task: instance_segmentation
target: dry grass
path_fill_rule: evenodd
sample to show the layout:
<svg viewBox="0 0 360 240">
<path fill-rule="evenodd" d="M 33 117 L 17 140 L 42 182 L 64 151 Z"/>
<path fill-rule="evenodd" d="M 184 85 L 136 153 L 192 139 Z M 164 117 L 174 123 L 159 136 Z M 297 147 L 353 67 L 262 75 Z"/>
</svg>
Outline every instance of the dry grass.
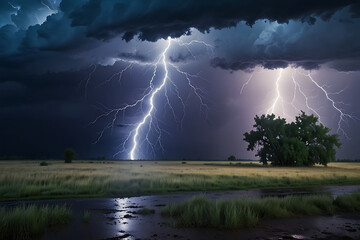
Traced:
<svg viewBox="0 0 360 240">
<path fill-rule="evenodd" d="M 179 161 L 174 162 L 152 161 L 110 161 L 104 162 L 76 161 L 71 164 L 66 164 L 61 161 L 51 161 L 51 165 L 39 167 L 40 161 L 0 161 L 0 200 L 55 198 L 80 197 L 97 197 L 104 196 L 113 197 L 186 191 L 221 190 L 230 190 L 263 187 L 298 186 L 340 184 L 360 184 L 360 163 L 331 163 L 328 167 L 318 166 L 308 168 L 280 167 L 262 167 L 256 164 L 250 165 L 229 165 L 229 162 L 221 162 L 216 165 L 207 165 L 215 162 L 194 162 L 188 161 L 186 165 Z"/>
</svg>

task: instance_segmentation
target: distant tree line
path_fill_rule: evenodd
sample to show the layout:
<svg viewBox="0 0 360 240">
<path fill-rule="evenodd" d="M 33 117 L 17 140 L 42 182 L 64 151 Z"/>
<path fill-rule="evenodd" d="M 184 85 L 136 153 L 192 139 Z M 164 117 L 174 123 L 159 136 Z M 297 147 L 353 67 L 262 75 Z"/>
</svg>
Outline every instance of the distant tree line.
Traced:
<svg viewBox="0 0 360 240">
<path fill-rule="evenodd" d="M 266 165 L 270 162 L 274 166 L 311 166 L 315 164 L 321 164 L 326 166 L 330 161 L 335 161 L 336 152 L 335 147 L 339 148 L 341 145 L 337 134 L 329 134 L 330 129 L 317 122 L 318 118 L 313 115 L 307 115 L 303 112 L 296 118 L 294 122 L 286 123 L 285 119 L 280 117 L 276 118 L 274 114 L 258 116 L 254 117 L 255 123 L 253 126 L 256 130 L 244 133 L 244 139 L 248 144 L 247 150 L 250 151 L 257 149 L 257 154 L 260 158 L 260 162 Z"/>
</svg>

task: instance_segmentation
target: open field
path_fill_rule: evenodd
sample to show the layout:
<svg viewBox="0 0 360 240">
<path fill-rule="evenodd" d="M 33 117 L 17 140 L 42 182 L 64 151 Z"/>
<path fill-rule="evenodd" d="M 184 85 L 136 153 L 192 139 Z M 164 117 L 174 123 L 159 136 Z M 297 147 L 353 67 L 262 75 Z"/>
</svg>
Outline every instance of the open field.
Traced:
<svg viewBox="0 0 360 240">
<path fill-rule="evenodd" d="M 260 219 L 267 219 L 288 218 L 302 216 L 327 215 L 332 215 L 336 211 L 360 211 L 360 192 L 352 194 L 339 196 L 334 201 L 331 195 L 288 196 L 283 198 L 271 197 L 256 200 L 246 198 L 227 200 L 220 200 L 212 201 L 203 196 L 199 196 L 183 202 L 168 205 L 163 208 L 162 214 L 166 216 L 171 216 L 177 218 L 177 225 L 180 227 L 195 227 L 230 228 L 249 227 L 258 224 Z"/>
<path fill-rule="evenodd" d="M 332 163 L 327 167 L 319 166 L 306 168 L 288 167 L 263 167 L 257 163 L 236 165 L 236 163 L 220 162 L 189 161 L 185 163 L 181 161 L 109 161 L 102 162 L 76 161 L 68 165 L 60 161 L 48 161 L 49 166 L 40 166 L 40 161 L 0 161 L 0 201 L 10 200 L 64 198 L 81 197 L 115 197 L 188 191 L 235 190 L 240 189 L 294 186 L 360 184 L 360 163 Z"/>
</svg>

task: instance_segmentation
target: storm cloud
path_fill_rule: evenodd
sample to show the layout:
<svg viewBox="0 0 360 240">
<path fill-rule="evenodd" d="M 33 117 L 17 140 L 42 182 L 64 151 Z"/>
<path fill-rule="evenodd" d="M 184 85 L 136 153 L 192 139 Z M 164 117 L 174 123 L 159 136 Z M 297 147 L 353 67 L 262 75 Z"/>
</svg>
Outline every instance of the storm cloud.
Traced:
<svg viewBox="0 0 360 240">
<path fill-rule="evenodd" d="M 360 69 L 359 61 L 360 59 L 360 23 L 359 19 L 348 22 L 340 21 L 343 19 L 350 19 L 350 13 L 343 10 L 336 13 L 330 20 L 326 21 L 320 19 L 313 25 L 303 24 L 297 21 L 291 21 L 287 24 L 269 23 L 260 21 L 254 24 L 251 29 L 243 25 L 239 25 L 235 28 L 212 32 L 217 45 L 217 55 L 212 61 L 212 66 L 232 70 L 242 70 L 251 69 L 259 65 L 269 69 L 284 68 L 290 65 L 307 69 L 318 69 L 323 65 L 328 65 L 331 61 L 331 67 L 341 71 L 355 71 Z"/>
<path fill-rule="evenodd" d="M 298 20 L 312 24 L 316 21 L 315 16 L 328 21 L 334 13 L 339 10 L 357 2 L 350 0 L 341 1 L 331 0 L 323 1 L 300 0 L 292 1 L 282 0 L 230 1 L 232 0 L 219 1 L 215 0 L 185 1 L 181 0 L 169 1 L 157 0 L 149 2 L 141 0 L 121 1 L 110 1 L 90 0 L 90 1 L 70 14 L 72 21 L 72 26 L 86 26 L 88 36 L 92 36 L 100 39 L 107 39 L 122 33 L 124 39 L 128 41 L 137 36 L 142 40 L 153 41 L 163 38 L 171 37 L 176 38 L 186 34 L 190 34 L 192 27 L 202 32 L 208 31 L 212 28 L 219 29 L 236 26 L 239 22 L 244 21 L 247 25 L 252 26 L 258 19 L 266 19 L 280 23 L 287 23 L 291 20 Z M 358 13 L 356 7 L 351 7 L 355 17 Z"/>
<path fill-rule="evenodd" d="M 48 58 L 61 60 L 67 59 L 68 65 L 62 61 L 48 66 L 49 70 L 69 69 L 74 70 L 84 67 L 83 63 L 96 64 L 105 60 L 74 59 L 74 55 L 96 48 L 104 43 L 120 37 L 126 41 L 130 41 L 135 38 L 152 42 L 169 37 L 177 38 L 186 35 L 191 35 L 195 28 L 202 33 L 211 33 L 225 28 L 226 34 L 221 34 L 213 40 L 218 50 L 212 61 L 212 66 L 233 70 L 244 70 L 251 69 L 258 65 L 271 69 L 286 66 L 290 64 L 308 69 L 317 69 L 323 64 L 335 61 L 331 66 L 340 69 L 358 69 L 358 65 L 350 67 L 344 64 L 344 60 L 358 57 L 359 45 L 352 39 L 359 39 L 359 8 L 360 2 L 354 0 L 336 1 L 316 1 L 304 0 L 288 1 L 284 0 L 226 1 L 205 0 L 197 1 L 169 1 L 155 0 L 150 2 L 141 0 L 114 1 L 86 0 L 41 1 L 35 0 L 27 1 L 17 0 L 0 4 L 0 55 L 0 68 L 18 66 L 20 61 L 29 69 L 40 70 L 34 65 L 41 66 Z M 187 61 L 191 56 L 187 53 L 180 53 L 176 56 L 172 56 L 173 61 Z M 227 54 L 226 46 L 238 45 Z M 125 53 L 136 58 L 144 54 L 138 53 Z M 280 25 L 274 29 L 267 29 L 274 24 Z M 309 41 L 313 41 L 313 49 L 309 49 Z M 244 44 L 251 44 L 244 48 Z M 265 21 L 265 24 L 258 23 Z"/>
</svg>

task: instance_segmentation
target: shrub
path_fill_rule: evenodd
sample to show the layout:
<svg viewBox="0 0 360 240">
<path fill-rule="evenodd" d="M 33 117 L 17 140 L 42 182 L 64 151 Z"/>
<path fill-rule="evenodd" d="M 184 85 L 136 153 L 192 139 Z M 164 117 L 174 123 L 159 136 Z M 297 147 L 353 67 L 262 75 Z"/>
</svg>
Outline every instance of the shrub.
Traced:
<svg viewBox="0 0 360 240">
<path fill-rule="evenodd" d="M 42 166 L 48 166 L 49 164 L 47 162 L 43 161 L 42 162 L 41 161 L 39 165 Z"/>
</svg>

